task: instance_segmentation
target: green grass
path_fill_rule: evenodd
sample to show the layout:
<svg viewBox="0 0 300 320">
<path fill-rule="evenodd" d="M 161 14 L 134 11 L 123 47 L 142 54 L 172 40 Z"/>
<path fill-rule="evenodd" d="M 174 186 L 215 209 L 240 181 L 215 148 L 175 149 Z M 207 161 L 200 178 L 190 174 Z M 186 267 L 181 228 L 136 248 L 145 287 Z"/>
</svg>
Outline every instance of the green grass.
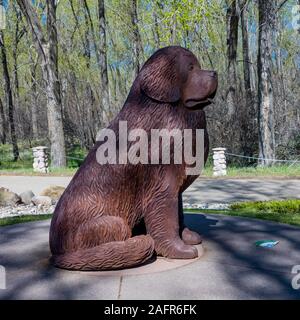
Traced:
<svg viewBox="0 0 300 320">
<path fill-rule="evenodd" d="M 296 178 L 300 178 L 300 165 L 298 164 L 292 165 L 275 165 L 270 167 L 266 167 L 250 166 L 246 167 L 228 166 L 227 169 L 227 176 L 225 177 L 232 178 L 250 178 L 263 177 Z M 212 177 L 213 169 L 212 165 L 209 165 L 204 168 L 202 176 L 206 177 Z"/>
<path fill-rule="evenodd" d="M 185 212 L 190 213 L 222 214 L 232 216 L 236 216 L 253 218 L 272 221 L 276 222 L 289 224 L 293 225 L 300 226 L 300 200 L 282 200 L 280 201 L 265 201 L 236 203 L 232 205 L 229 210 L 215 210 L 185 209 Z"/>
<path fill-rule="evenodd" d="M 33 159 L 32 152 L 32 148 L 28 144 L 24 143 L 19 143 L 20 159 L 14 163 L 13 159 L 12 146 L 8 144 L 0 145 L 0 174 L 17 175 L 43 175 L 43 174 L 34 172 L 32 167 Z M 67 148 L 67 168 L 50 168 L 50 175 L 59 176 L 63 175 L 72 176 L 77 170 L 80 165 L 83 161 L 87 152 L 78 145 L 74 145 L 71 147 Z M 37 141 L 31 145 L 33 146 L 40 145 L 45 145 L 45 143 Z"/>
<path fill-rule="evenodd" d="M 46 141 L 34 141 L 31 146 L 27 143 L 19 143 L 20 157 L 18 161 L 14 162 L 12 154 L 12 146 L 8 144 L 4 145 L 0 145 L 0 174 L 33 175 L 40 175 L 42 174 L 33 172 L 32 165 L 33 160 L 31 147 L 39 145 L 47 145 Z M 271 167 L 258 167 L 254 165 L 250 166 L 241 166 L 229 165 L 227 169 L 227 178 L 264 178 L 262 177 L 271 178 L 300 178 L 300 164 L 279 164 Z M 88 152 L 82 148 L 77 144 L 67 147 L 67 168 L 50 168 L 50 175 L 59 176 L 64 176 L 62 175 L 70 176 L 74 174 L 82 162 Z M 201 176 L 207 178 L 212 178 L 213 176 L 212 157 L 209 158 Z"/>
<path fill-rule="evenodd" d="M 42 220 L 46 220 L 51 218 L 52 216 L 52 214 L 44 214 L 42 215 L 28 215 L 11 217 L 3 218 L 0 219 L 0 227 L 3 226 L 11 225 L 21 223 L 36 221 Z"/>
<path fill-rule="evenodd" d="M 300 166 L 294 166 L 290 167 L 286 166 L 275 166 L 270 168 L 238 167 L 229 167 L 227 171 L 227 176 L 222 178 L 286 178 L 300 178 Z M 32 166 L 32 162 L 23 161 L 19 161 L 5 166 L 0 164 L 0 174 L 17 175 L 42 175 L 65 176 L 73 176 L 79 167 L 54 168 L 50 168 L 50 174 L 44 174 L 33 172 Z M 206 167 L 202 173 L 201 177 L 209 178 L 213 178 L 212 173 L 212 167 Z"/>
<path fill-rule="evenodd" d="M 300 226 L 300 200 L 282 200 L 278 201 L 268 201 L 246 202 L 232 204 L 229 210 L 219 210 L 197 209 L 185 209 L 184 211 L 187 213 L 197 213 L 218 214 L 222 214 L 232 216 L 236 216 L 253 218 L 273 221 L 276 222 Z M 44 215 L 32 215 L 20 216 L 4 218 L 0 219 L 0 226 L 9 225 L 19 223 L 42 220 L 51 218 L 52 214 L 46 214 Z"/>
<path fill-rule="evenodd" d="M 6 144 L 4 145 L 0 145 L 0 170 L 18 170 L 28 168 L 32 169 L 33 158 L 31 149 L 25 144 L 20 144 L 19 148 L 19 152 L 20 158 L 18 161 L 14 162 L 13 160 L 12 145 Z"/>
<path fill-rule="evenodd" d="M 300 214 L 300 200 L 296 199 L 292 199 L 288 200 L 283 200 L 261 201 L 254 201 L 235 203 L 231 205 L 231 209 L 235 211 L 244 212 L 252 212 L 263 213 L 263 212 L 283 214 L 289 213 L 290 214 Z"/>
<path fill-rule="evenodd" d="M 45 174 L 43 173 L 35 172 L 30 168 L 20 168 L 16 169 L 0 169 L 0 175 L 17 175 L 36 176 L 73 176 L 76 172 L 78 168 L 51 168 L 49 173 Z"/>
</svg>

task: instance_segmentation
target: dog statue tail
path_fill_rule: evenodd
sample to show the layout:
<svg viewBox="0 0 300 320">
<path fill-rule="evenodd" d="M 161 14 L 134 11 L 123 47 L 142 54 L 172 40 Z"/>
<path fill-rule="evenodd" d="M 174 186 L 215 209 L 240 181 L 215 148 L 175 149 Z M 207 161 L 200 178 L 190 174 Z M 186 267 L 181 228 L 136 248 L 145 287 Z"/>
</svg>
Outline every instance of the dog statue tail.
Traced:
<svg viewBox="0 0 300 320">
<path fill-rule="evenodd" d="M 54 255 L 50 258 L 54 266 L 65 269 L 83 271 L 95 271 L 119 269 L 127 268 L 136 266 L 150 259 L 154 252 L 154 242 L 150 235 L 140 235 L 128 239 L 124 241 L 115 241 L 102 244 L 93 247 L 81 249 L 73 252 L 68 252 L 61 254 Z"/>
</svg>

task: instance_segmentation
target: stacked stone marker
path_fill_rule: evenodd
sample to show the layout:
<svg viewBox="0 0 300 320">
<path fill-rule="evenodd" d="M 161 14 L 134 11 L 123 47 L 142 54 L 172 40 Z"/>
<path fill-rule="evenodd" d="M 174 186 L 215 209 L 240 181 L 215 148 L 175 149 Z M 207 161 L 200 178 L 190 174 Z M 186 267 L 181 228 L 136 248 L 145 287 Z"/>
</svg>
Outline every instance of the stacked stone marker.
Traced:
<svg viewBox="0 0 300 320">
<path fill-rule="evenodd" d="M 213 148 L 213 176 L 223 176 L 227 175 L 226 164 L 226 159 L 225 154 L 226 148 Z"/>
<path fill-rule="evenodd" d="M 43 146 L 37 146 L 39 147 L 32 148 L 33 152 L 34 161 L 33 164 L 33 168 L 35 172 L 49 173 L 48 162 L 48 156 L 46 151 L 47 147 Z"/>
</svg>

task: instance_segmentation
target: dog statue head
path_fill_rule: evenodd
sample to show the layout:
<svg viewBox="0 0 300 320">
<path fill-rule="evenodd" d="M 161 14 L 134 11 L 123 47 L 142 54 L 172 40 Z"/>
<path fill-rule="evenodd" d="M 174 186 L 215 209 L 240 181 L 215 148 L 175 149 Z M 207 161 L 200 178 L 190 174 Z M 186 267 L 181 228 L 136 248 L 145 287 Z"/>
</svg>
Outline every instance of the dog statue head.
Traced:
<svg viewBox="0 0 300 320">
<path fill-rule="evenodd" d="M 167 103 L 176 103 L 181 101 L 186 108 L 191 109 L 201 109 L 210 104 L 216 93 L 218 82 L 217 74 L 215 71 L 203 70 L 194 54 L 188 50 L 179 46 L 170 46 L 158 50 L 148 59 L 142 68 L 136 79 L 140 87 L 141 93 L 145 95 L 149 98 L 158 102 Z"/>
</svg>

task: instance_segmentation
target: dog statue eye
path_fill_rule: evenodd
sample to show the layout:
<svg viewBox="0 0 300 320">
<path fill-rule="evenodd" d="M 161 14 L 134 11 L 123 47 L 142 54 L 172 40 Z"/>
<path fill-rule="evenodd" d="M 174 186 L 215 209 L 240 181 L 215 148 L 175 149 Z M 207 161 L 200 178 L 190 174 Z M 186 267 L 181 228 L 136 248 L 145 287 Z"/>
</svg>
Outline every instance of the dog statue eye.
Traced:
<svg viewBox="0 0 300 320">
<path fill-rule="evenodd" d="M 189 65 L 189 69 L 188 67 L 189 71 L 192 71 L 194 67 L 194 65 Z"/>
</svg>

